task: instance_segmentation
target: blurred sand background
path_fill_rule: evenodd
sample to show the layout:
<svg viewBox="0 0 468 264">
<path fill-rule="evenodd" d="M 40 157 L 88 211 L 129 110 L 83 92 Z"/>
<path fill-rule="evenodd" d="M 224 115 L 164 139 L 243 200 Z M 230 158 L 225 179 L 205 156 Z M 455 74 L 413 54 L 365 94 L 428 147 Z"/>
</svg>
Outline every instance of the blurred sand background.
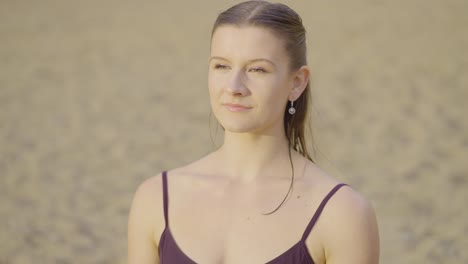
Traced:
<svg viewBox="0 0 468 264">
<path fill-rule="evenodd" d="M 132 196 L 139 183 L 162 170 L 179 166 L 198 158 L 215 148 L 210 139 L 210 115 L 206 79 L 210 29 L 216 15 L 236 1 L 110 1 L 106 0 L 62 1 L 27 1 L 1 0 L 0 5 L 0 264 L 42 263 L 125 263 L 127 216 Z M 316 146 L 320 149 L 319 164 L 332 175 L 354 186 L 372 201 L 378 214 L 381 236 L 381 263 L 468 263 L 468 105 L 468 0 L 400 0 L 386 1 L 354 0 L 350 1 L 284 1 L 300 13 L 308 30 L 309 61 L 313 71 L 313 124 Z"/>
</svg>

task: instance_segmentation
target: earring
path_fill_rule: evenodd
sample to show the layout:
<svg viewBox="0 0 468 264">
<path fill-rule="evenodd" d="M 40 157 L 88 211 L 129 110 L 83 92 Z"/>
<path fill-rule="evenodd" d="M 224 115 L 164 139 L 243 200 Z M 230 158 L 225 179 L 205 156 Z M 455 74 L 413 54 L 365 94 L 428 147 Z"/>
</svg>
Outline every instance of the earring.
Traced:
<svg viewBox="0 0 468 264">
<path fill-rule="evenodd" d="M 291 103 L 291 105 L 289 109 L 288 110 L 289 114 L 293 115 L 294 113 L 295 115 L 296 109 L 294 107 L 294 101 L 290 101 Z"/>
</svg>

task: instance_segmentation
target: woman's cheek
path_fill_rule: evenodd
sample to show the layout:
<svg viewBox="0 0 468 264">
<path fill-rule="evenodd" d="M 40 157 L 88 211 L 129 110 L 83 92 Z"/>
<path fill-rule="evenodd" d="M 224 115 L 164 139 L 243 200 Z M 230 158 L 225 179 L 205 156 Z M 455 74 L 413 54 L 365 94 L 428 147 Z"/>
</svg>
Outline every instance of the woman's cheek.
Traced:
<svg viewBox="0 0 468 264">
<path fill-rule="evenodd" d="M 219 74 L 214 73 L 210 76 L 209 80 L 209 84 L 210 90 L 217 91 L 223 90 L 222 89 L 223 85 L 223 79 L 221 75 Z"/>
</svg>

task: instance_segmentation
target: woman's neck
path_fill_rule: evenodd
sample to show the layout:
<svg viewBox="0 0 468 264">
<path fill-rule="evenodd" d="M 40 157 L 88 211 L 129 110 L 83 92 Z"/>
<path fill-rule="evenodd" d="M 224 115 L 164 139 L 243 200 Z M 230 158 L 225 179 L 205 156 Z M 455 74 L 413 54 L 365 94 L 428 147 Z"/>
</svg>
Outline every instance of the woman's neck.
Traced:
<svg viewBox="0 0 468 264">
<path fill-rule="evenodd" d="M 284 134 L 280 135 L 262 135 L 246 133 L 233 133 L 226 130 L 224 139 L 224 143 L 219 150 L 221 157 L 221 165 L 231 178 L 244 182 L 251 182 L 261 180 L 260 178 L 268 177 L 279 173 L 286 168 L 290 171 L 288 147 L 289 148 L 288 142 Z"/>
</svg>

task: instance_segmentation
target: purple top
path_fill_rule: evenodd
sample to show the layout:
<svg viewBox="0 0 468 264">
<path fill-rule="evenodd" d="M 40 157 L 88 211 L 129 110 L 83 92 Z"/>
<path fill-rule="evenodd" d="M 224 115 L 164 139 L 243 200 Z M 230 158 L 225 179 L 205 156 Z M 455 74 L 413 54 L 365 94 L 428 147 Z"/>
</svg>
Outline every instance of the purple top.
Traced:
<svg viewBox="0 0 468 264">
<path fill-rule="evenodd" d="M 315 264 L 309 253 L 305 242 L 310 232 L 317 221 L 327 202 L 340 188 L 347 184 L 338 184 L 325 196 L 312 218 L 303 234 L 301 240 L 299 241 L 286 251 L 277 257 L 266 263 L 269 264 Z M 168 202 L 167 179 L 167 173 L 165 170 L 162 174 L 163 186 L 163 200 L 164 206 L 165 228 L 160 238 L 159 247 L 159 255 L 161 264 L 196 264 L 196 262 L 186 255 L 178 246 L 174 239 L 168 226 Z"/>
</svg>

